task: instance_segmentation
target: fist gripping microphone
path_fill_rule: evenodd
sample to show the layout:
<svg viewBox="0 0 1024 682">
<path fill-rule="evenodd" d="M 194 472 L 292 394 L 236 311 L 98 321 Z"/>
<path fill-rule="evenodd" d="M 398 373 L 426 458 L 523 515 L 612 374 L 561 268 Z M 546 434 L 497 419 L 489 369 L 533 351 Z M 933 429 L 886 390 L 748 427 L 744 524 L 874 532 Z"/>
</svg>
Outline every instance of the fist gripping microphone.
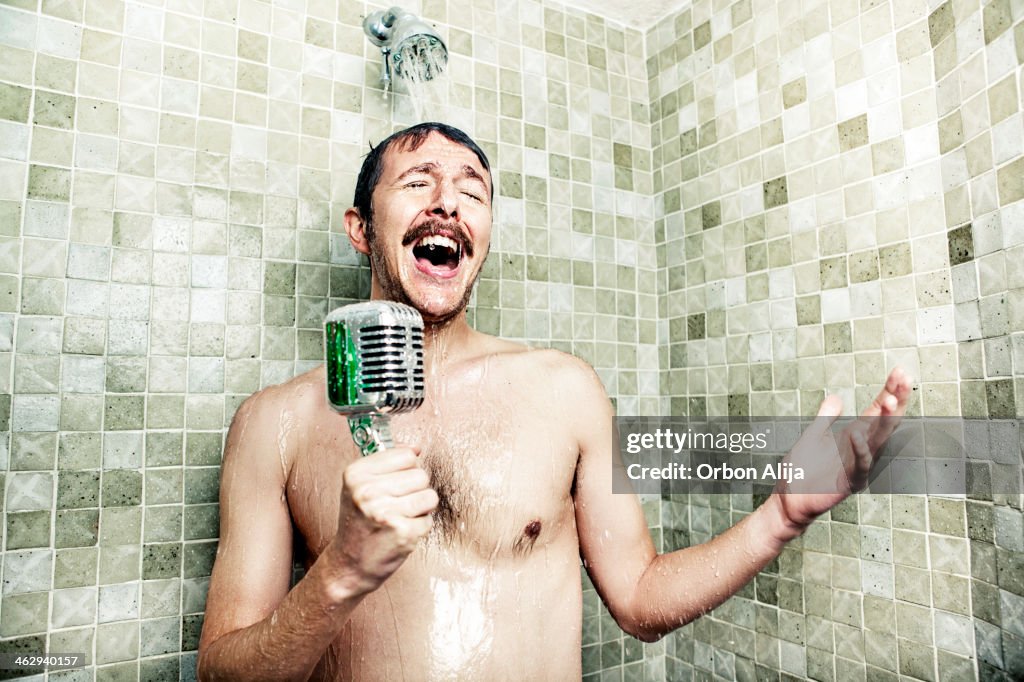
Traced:
<svg viewBox="0 0 1024 682">
<path fill-rule="evenodd" d="M 407 305 L 386 301 L 369 301 L 341 307 L 331 312 L 325 320 L 325 339 L 328 401 L 333 409 L 346 416 L 354 440 L 364 456 L 393 446 L 389 422 L 390 415 L 414 411 L 423 403 L 423 321 L 418 311 Z"/>
</svg>

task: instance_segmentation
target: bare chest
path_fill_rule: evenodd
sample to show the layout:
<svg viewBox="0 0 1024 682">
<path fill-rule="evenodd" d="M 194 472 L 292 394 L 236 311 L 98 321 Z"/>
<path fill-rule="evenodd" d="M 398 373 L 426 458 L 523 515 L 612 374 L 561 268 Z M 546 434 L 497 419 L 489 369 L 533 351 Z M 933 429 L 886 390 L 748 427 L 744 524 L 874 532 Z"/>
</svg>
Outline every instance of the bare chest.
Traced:
<svg viewBox="0 0 1024 682">
<path fill-rule="evenodd" d="M 434 394 L 417 412 L 392 419 L 395 442 L 419 447 L 422 462 L 440 499 L 429 544 L 468 551 L 483 558 L 526 556 L 538 547 L 557 540 L 575 528 L 571 492 L 579 446 L 563 420 L 536 401 L 516 403 L 508 391 L 465 390 L 456 384 Z M 288 486 L 288 498 L 294 522 L 313 559 L 336 533 L 343 467 L 358 456 L 344 419 L 326 408 L 293 464 Z"/>
</svg>

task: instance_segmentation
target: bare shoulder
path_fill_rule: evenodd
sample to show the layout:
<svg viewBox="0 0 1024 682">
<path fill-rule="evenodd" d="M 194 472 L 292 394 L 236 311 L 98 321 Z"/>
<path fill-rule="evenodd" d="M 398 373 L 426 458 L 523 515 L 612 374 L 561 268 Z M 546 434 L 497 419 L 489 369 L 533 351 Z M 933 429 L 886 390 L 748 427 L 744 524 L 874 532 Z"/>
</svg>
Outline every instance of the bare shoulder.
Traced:
<svg viewBox="0 0 1024 682">
<path fill-rule="evenodd" d="M 557 380 L 561 385 L 581 391 L 587 394 L 604 397 L 605 391 L 598 375 L 589 363 L 573 355 L 554 349 L 530 349 L 530 359 L 536 367 L 552 380 Z"/>
<path fill-rule="evenodd" d="M 596 372 L 586 361 L 564 352 L 552 349 L 536 349 L 524 352 L 521 357 L 525 366 L 517 375 L 527 382 L 527 392 L 537 411 L 542 418 L 558 424 L 576 443 L 580 457 L 595 452 L 603 452 L 604 435 L 612 434 L 613 407 L 604 386 Z"/>
<path fill-rule="evenodd" d="M 251 459 L 260 457 L 265 453 L 279 463 L 289 465 L 294 459 L 297 438 L 287 438 L 292 433 L 300 433 L 304 425 L 312 422 L 323 403 L 323 368 L 319 367 L 295 377 L 286 382 L 261 389 L 247 398 L 239 407 L 232 422 L 225 451 L 225 460 L 237 458 Z"/>
<path fill-rule="evenodd" d="M 322 400 L 324 367 L 317 367 L 282 383 L 263 388 L 249 396 L 241 405 L 235 415 L 235 421 L 255 413 L 264 418 L 280 413 L 294 413 L 298 418 L 310 413 L 318 408 L 318 400 Z"/>
<path fill-rule="evenodd" d="M 536 348 L 494 337 L 488 337 L 488 354 L 505 360 L 516 381 L 530 386 L 537 397 L 543 394 L 548 394 L 561 400 L 571 397 L 570 404 L 577 406 L 585 413 L 597 408 L 610 408 L 609 399 L 600 378 L 589 363 L 573 355 L 554 349 Z"/>
</svg>

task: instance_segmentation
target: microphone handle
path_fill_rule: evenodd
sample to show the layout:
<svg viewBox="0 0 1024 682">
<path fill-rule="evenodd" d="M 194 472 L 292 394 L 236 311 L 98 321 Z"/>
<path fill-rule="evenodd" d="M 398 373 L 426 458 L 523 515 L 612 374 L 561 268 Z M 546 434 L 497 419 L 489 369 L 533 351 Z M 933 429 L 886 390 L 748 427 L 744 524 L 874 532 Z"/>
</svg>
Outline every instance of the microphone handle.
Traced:
<svg viewBox="0 0 1024 682">
<path fill-rule="evenodd" d="M 349 416 L 347 420 L 354 441 L 359 448 L 363 456 L 373 454 L 379 451 L 393 447 L 393 441 L 391 432 L 389 415 L 374 412 L 373 413 Z"/>
</svg>

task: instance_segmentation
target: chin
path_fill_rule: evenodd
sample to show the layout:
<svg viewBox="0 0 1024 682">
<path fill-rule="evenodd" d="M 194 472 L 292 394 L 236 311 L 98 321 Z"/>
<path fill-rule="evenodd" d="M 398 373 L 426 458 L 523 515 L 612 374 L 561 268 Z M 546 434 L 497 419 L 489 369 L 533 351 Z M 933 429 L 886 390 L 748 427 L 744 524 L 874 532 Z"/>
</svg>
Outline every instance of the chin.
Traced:
<svg viewBox="0 0 1024 682">
<path fill-rule="evenodd" d="M 471 289 L 467 289 L 456 292 L 452 291 L 434 292 L 410 288 L 405 290 L 407 302 L 419 311 L 423 317 L 425 322 L 432 323 L 444 322 L 454 318 L 465 311 L 469 301 Z"/>
<path fill-rule="evenodd" d="M 440 323 L 448 321 L 456 317 L 465 311 L 466 306 L 458 302 L 454 303 L 448 302 L 441 303 L 435 302 L 424 302 L 413 299 L 412 304 L 420 313 L 426 323 Z"/>
<path fill-rule="evenodd" d="M 455 277 L 440 280 L 427 276 L 416 270 L 407 273 L 401 288 L 407 302 L 418 310 L 426 321 L 443 320 L 449 319 L 464 311 L 470 299 L 474 282 L 465 282 L 465 273 L 460 273 Z"/>
<path fill-rule="evenodd" d="M 432 324 L 444 323 L 457 317 L 466 310 L 475 284 L 475 272 L 471 282 L 465 282 L 467 273 L 459 273 L 455 276 L 443 279 L 432 277 L 414 264 L 394 272 L 380 266 L 376 271 L 384 275 L 378 276 L 377 285 L 382 298 L 406 304 L 419 311 L 425 322 Z"/>
</svg>

